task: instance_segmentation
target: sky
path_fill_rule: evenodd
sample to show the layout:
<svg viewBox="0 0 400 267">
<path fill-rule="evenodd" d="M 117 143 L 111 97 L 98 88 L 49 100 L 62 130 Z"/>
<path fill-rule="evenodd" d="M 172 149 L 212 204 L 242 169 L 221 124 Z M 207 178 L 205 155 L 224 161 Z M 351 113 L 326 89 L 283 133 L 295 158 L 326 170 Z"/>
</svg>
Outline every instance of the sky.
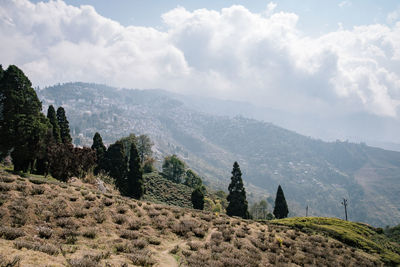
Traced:
<svg viewBox="0 0 400 267">
<path fill-rule="evenodd" d="M 46 86 L 58 83 L 74 81 L 93 82 L 128 88 L 160 88 L 179 93 L 210 96 L 226 99 L 246 101 L 255 105 L 302 114 L 322 114 L 327 118 L 373 116 L 375 120 L 393 123 L 399 122 L 400 86 L 400 2 L 391 0 L 379 1 L 364 0 L 326 1 L 313 0 L 249 1 L 217 0 L 213 1 L 175 0 L 115 0 L 84 0 L 52 1 L 0 0 L 0 62 L 5 68 L 10 64 L 16 64 L 29 76 L 34 86 Z M 382 140 L 400 142 L 399 138 L 381 136 Z"/>
</svg>

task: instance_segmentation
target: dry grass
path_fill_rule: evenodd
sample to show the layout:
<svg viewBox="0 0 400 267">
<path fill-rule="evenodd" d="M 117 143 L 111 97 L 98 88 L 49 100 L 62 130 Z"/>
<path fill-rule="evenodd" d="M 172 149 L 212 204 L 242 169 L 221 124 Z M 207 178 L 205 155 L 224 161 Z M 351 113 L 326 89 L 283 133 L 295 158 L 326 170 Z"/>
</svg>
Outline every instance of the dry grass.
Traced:
<svg viewBox="0 0 400 267">
<path fill-rule="evenodd" d="M 18 177 L 0 171 L 0 266 L 32 265 L 33 256 L 45 259 L 44 265 L 50 265 L 53 261 L 65 266 L 129 266 L 133 265 L 148 266 L 156 265 L 165 266 L 177 258 L 182 266 L 300 266 L 374 266 L 383 264 L 380 257 L 373 253 L 369 254 L 333 239 L 317 234 L 310 234 L 285 226 L 242 220 L 209 212 L 186 209 L 139 201 L 122 197 L 112 190 L 106 194 L 100 193 L 93 184 L 85 184 L 80 181 L 70 184 L 47 182 L 43 179 L 16 178 Z"/>
</svg>

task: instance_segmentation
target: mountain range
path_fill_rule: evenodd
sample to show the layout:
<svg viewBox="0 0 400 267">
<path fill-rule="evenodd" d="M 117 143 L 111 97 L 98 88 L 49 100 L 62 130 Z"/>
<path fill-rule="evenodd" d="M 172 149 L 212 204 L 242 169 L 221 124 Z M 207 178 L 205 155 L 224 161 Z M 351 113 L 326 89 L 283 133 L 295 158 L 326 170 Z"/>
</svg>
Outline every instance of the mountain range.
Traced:
<svg viewBox="0 0 400 267">
<path fill-rule="evenodd" d="M 305 215 L 305 207 L 309 207 L 309 216 L 319 216 L 344 217 L 343 198 L 348 200 L 349 220 L 362 221 L 376 226 L 395 225 L 400 222 L 400 153 L 345 141 L 328 142 L 305 136 L 264 121 L 247 118 L 247 114 L 240 115 L 240 109 L 247 111 L 246 104 L 212 99 L 189 97 L 158 90 L 119 89 L 103 85 L 82 83 L 67 83 L 36 90 L 45 108 L 49 105 L 63 106 L 66 110 L 75 144 L 90 146 L 95 132 L 99 132 L 105 143 L 109 144 L 131 133 L 140 134 L 148 134 L 154 142 L 153 150 L 159 167 L 164 156 L 175 153 L 204 178 L 206 184 L 213 188 L 226 190 L 229 182 L 233 162 L 237 160 L 242 170 L 249 201 L 267 199 L 272 209 L 274 195 L 278 185 L 282 186 L 289 205 L 289 216 Z M 237 110 L 230 114 L 228 110 Z"/>
</svg>

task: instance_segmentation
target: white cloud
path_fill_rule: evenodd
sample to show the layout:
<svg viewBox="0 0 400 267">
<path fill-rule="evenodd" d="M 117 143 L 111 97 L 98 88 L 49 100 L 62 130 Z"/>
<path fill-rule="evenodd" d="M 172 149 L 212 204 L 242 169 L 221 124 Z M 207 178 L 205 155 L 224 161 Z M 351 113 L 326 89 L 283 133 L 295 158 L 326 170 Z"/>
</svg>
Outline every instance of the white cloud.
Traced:
<svg viewBox="0 0 400 267">
<path fill-rule="evenodd" d="M 167 31 L 161 31 L 151 28 L 131 26 L 125 27 L 116 22 L 101 16 L 90 6 L 72 7 L 61 1 L 33 4 L 25 0 L 0 0 L 0 61 L 3 65 L 16 64 L 26 72 L 35 85 L 49 85 L 54 83 L 72 81 L 88 81 L 133 88 L 163 88 L 176 91 L 211 95 L 228 98 L 244 100 L 273 107 L 295 111 L 337 112 L 346 113 L 366 112 L 383 116 L 397 116 L 400 97 L 400 22 L 391 26 L 375 25 L 356 27 L 349 32 L 340 28 L 336 31 L 316 37 L 305 36 L 297 27 L 298 15 L 291 13 L 273 11 L 277 4 L 270 3 L 265 13 L 256 14 L 241 6 L 234 6 L 217 11 L 202 9 L 191 12 L 179 7 L 162 15 Z"/>
<path fill-rule="evenodd" d="M 273 2 L 269 2 L 267 6 L 266 14 L 268 15 L 272 14 L 272 12 L 276 9 L 277 5 L 277 4 Z"/>
<path fill-rule="evenodd" d="M 342 1 L 337 5 L 341 8 L 348 7 L 352 5 L 353 4 L 349 1 Z"/>
<path fill-rule="evenodd" d="M 400 9 L 398 9 L 393 11 L 388 14 L 386 19 L 388 23 L 393 23 L 399 20 L 400 16 Z"/>
</svg>

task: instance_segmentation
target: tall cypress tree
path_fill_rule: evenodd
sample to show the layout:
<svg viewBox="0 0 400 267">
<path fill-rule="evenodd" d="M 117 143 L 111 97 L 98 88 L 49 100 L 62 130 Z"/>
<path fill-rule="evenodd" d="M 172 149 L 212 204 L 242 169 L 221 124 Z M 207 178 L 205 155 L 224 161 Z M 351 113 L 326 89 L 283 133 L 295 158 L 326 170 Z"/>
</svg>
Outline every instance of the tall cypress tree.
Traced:
<svg viewBox="0 0 400 267">
<path fill-rule="evenodd" d="M 96 163 L 97 165 L 94 170 L 94 173 L 97 174 L 99 173 L 101 169 L 104 169 L 104 166 L 102 166 L 104 160 L 104 156 L 106 151 L 106 148 L 103 142 L 101 135 L 97 132 L 96 132 L 93 138 L 93 143 L 91 147 L 96 153 Z"/>
<path fill-rule="evenodd" d="M 2 157 L 6 155 L 11 151 L 15 171 L 24 171 L 33 170 L 36 157 L 36 155 L 40 149 L 40 142 L 46 134 L 48 126 L 46 117 L 41 112 L 42 106 L 34 90 L 30 81 L 20 69 L 14 65 L 10 65 L 6 71 L 1 71 L 0 88 L 0 150 Z"/>
<path fill-rule="evenodd" d="M 105 154 L 104 161 L 104 169 L 111 177 L 115 179 L 116 186 L 121 190 L 126 183 L 128 168 L 127 159 L 123 143 L 119 141 L 109 146 Z"/>
<path fill-rule="evenodd" d="M 202 189 L 200 188 L 202 187 L 198 187 L 192 192 L 191 197 L 191 199 L 194 210 L 195 209 L 203 210 L 204 208 L 204 194 Z"/>
<path fill-rule="evenodd" d="M 249 218 L 248 205 L 246 198 L 246 194 L 241 176 L 242 174 L 239 166 L 237 162 L 234 162 L 233 167 L 232 173 L 231 182 L 228 188 L 229 192 L 227 199 L 229 203 L 227 209 L 226 208 L 227 215 L 232 216 L 238 216 L 244 218 Z"/>
<path fill-rule="evenodd" d="M 140 199 L 144 193 L 144 184 L 142 175 L 143 175 L 140 158 L 138 151 L 135 144 L 133 143 L 132 142 L 130 149 L 129 170 L 126 184 L 125 189 L 122 193 L 125 191 L 126 195 L 132 197 L 136 199 Z"/>
<path fill-rule="evenodd" d="M 52 126 L 52 131 L 54 139 L 56 143 L 61 143 L 61 138 L 60 129 L 57 118 L 55 109 L 54 109 L 53 105 L 48 106 L 47 117 L 48 118 Z"/>
<path fill-rule="evenodd" d="M 287 203 L 282 189 L 280 185 L 279 184 L 277 191 L 275 202 L 275 205 L 273 213 L 276 218 L 279 219 L 286 218 L 289 212 Z"/>
<path fill-rule="evenodd" d="M 72 143 L 72 139 L 70 135 L 69 123 L 67 119 L 65 111 L 63 107 L 59 107 L 57 110 L 57 114 L 56 114 L 58 122 L 58 124 L 60 128 L 60 132 L 62 143 L 67 144 Z"/>
</svg>

